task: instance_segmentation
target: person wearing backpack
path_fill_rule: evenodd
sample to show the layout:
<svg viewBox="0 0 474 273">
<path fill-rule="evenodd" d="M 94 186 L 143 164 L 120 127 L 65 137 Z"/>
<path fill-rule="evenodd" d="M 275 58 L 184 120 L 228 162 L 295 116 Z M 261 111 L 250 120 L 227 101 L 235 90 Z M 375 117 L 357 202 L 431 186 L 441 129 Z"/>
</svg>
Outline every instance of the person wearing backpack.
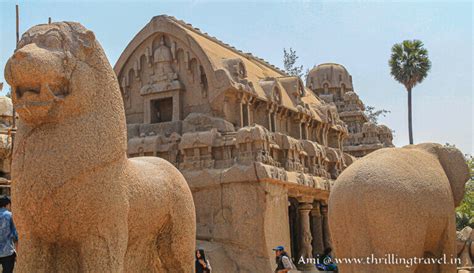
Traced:
<svg viewBox="0 0 474 273">
<path fill-rule="evenodd" d="M 211 273 L 212 268 L 211 267 L 208 259 L 206 259 L 205 253 L 203 249 L 197 249 L 195 253 L 195 272 L 198 273 Z"/>
<path fill-rule="evenodd" d="M 276 262 L 277 266 L 274 272 L 277 273 L 286 273 L 296 268 L 285 250 L 283 246 L 278 246 L 272 250 L 276 251 L 275 252 L 276 258 Z"/>
</svg>

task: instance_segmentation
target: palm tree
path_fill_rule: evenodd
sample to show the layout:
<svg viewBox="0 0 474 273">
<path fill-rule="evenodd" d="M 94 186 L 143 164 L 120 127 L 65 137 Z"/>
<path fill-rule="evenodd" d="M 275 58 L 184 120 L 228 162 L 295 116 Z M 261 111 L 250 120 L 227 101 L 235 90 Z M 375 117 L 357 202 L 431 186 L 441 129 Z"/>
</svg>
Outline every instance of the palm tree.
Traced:
<svg viewBox="0 0 474 273">
<path fill-rule="evenodd" d="M 391 69 L 391 74 L 394 78 L 396 80 L 405 86 L 408 94 L 408 114 L 409 136 L 410 144 L 413 144 L 412 113 L 412 91 L 413 87 L 422 82 L 426 77 L 431 67 L 431 63 L 428 57 L 428 51 L 423 47 L 423 43 L 419 40 L 406 40 L 399 44 L 395 44 L 392 48 L 391 57 L 389 61 L 389 65 Z"/>
</svg>

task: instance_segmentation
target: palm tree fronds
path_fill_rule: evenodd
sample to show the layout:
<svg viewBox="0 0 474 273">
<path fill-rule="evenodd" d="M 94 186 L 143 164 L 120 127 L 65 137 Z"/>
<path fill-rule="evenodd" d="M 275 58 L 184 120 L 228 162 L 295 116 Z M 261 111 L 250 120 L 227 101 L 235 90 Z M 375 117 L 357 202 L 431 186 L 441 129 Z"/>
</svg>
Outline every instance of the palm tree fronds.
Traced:
<svg viewBox="0 0 474 273">
<path fill-rule="evenodd" d="M 423 47 L 423 43 L 419 40 L 406 40 L 399 44 L 395 44 L 392 48 L 391 57 L 389 61 L 389 65 L 391 69 L 391 74 L 393 78 L 405 86 L 407 90 L 412 88 L 423 81 L 426 77 L 431 68 L 431 63 L 428 57 L 428 51 Z"/>
</svg>

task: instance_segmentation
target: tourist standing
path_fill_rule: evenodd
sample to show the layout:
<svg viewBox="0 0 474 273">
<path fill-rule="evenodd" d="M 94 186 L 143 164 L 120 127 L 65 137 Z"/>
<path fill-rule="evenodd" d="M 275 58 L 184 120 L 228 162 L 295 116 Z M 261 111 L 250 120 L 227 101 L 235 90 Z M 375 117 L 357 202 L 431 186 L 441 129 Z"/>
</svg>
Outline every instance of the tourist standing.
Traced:
<svg viewBox="0 0 474 273">
<path fill-rule="evenodd" d="M 291 270 L 296 269 L 290 258 L 286 252 L 283 246 L 277 246 L 277 247 L 273 249 L 275 251 L 277 268 L 276 268 L 274 272 L 277 273 L 286 273 L 290 271 Z"/>
<path fill-rule="evenodd" d="M 197 251 L 196 249 L 195 258 L 196 258 L 195 263 L 195 269 L 196 273 L 210 273 L 212 269 L 211 267 L 208 259 L 206 259 L 205 253 L 203 249 L 198 249 Z"/>
<path fill-rule="evenodd" d="M 2 195 L 0 198 L 0 263 L 3 269 L 3 273 L 12 273 L 13 271 L 16 258 L 15 244 L 18 240 L 18 235 L 15 226 L 13 222 L 12 213 L 10 212 L 11 206 L 11 202 L 9 196 Z"/>
</svg>

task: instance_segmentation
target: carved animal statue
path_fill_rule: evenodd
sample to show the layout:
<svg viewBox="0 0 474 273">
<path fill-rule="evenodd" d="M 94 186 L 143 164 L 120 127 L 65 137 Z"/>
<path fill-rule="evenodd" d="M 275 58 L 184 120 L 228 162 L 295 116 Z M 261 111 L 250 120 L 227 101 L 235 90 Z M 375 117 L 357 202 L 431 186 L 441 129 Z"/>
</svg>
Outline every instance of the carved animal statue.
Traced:
<svg viewBox="0 0 474 273">
<path fill-rule="evenodd" d="M 157 272 L 190 273 L 194 265 L 195 229 L 195 211 L 191 192 L 183 176 L 167 161 L 154 157 L 126 158 L 127 141 L 124 111 L 117 79 L 101 47 L 93 33 L 78 23 L 60 22 L 51 24 L 34 26 L 24 34 L 13 56 L 8 60 L 5 70 L 5 78 L 12 87 L 13 102 L 19 115 L 18 132 L 15 140 L 12 171 L 12 208 L 19 235 L 19 247 L 17 273 L 48 273 L 91 272 L 104 273 Z"/>
<path fill-rule="evenodd" d="M 455 218 L 454 210 L 463 198 L 465 183 L 469 177 L 469 171 L 463 155 L 458 149 L 427 143 L 399 148 L 387 148 L 378 150 L 358 160 L 347 168 L 337 179 L 329 199 L 329 223 L 335 254 L 338 258 L 362 258 L 364 262 L 342 263 L 338 265 L 341 273 L 456 273 L 456 241 Z M 443 258 L 446 254 L 446 260 L 425 260 L 420 264 L 420 258 Z"/>
<path fill-rule="evenodd" d="M 474 231 L 471 227 L 466 227 L 457 233 L 457 255 L 460 260 L 460 265 L 458 266 L 462 269 L 457 273 L 463 273 L 474 272 Z"/>
</svg>

